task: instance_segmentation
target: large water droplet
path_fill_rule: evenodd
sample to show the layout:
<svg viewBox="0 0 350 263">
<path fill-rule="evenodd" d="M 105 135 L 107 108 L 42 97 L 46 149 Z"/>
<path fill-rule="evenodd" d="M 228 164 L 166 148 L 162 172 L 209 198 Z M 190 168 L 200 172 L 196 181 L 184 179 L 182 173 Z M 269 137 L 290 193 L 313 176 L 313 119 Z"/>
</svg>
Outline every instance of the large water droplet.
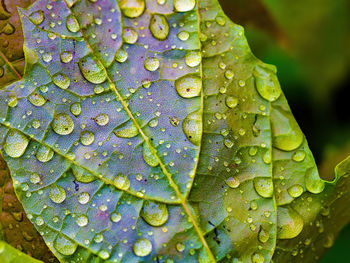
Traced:
<svg viewBox="0 0 350 263">
<path fill-rule="evenodd" d="M 108 259 L 110 256 L 109 252 L 106 250 L 101 250 L 102 251 L 99 251 L 98 255 L 100 255 L 98 256 L 104 260 Z"/>
<path fill-rule="evenodd" d="M 72 104 L 70 108 L 71 113 L 76 116 L 79 116 L 81 113 L 81 107 L 80 103 L 76 102 Z"/>
<path fill-rule="evenodd" d="M 272 178 L 264 178 L 258 177 L 260 178 L 254 178 L 254 185 L 255 189 L 259 195 L 265 198 L 267 198 L 272 197 L 273 193 L 273 183 L 271 179 Z"/>
<path fill-rule="evenodd" d="M 324 189 L 325 187 L 325 183 L 320 177 L 318 173 L 317 168 L 312 168 L 314 169 L 309 169 L 306 171 L 305 180 L 305 185 L 307 190 L 312 193 L 315 194 L 321 193 Z"/>
<path fill-rule="evenodd" d="M 74 123 L 72 119 L 68 114 L 64 113 L 60 113 L 56 115 L 55 116 L 52 123 L 52 127 L 55 132 L 60 135 L 67 135 L 73 132 L 74 128 Z"/>
<path fill-rule="evenodd" d="M 288 188 L 288 192 L 291 197 L 296 198 L 300 196 L 302 194 L 304 190 L 302 186 L 298 184 L 296 184 Z"/>
<path fill-rule="evenodd" d="M 34 94 L 29 95 L 28 99 L 30 103 L 34 105 L 35 106 L 39 107 L 43 106 L 46 102 L 46 100 L 41 94 L 37 93 L 32 93 Z"/>
<path fill-rule="evenodd" d="M 239 179 L 236 177 L 229 177 L 229 178 L 225 180 L 226 184 L 231 188 L 235 188 L 239 187 L 240 183 Z"/>
<path fill-rule="evenodd" d="M 117 137 L 126 138 L 131 138 L 137 136 L 139 133 L 139 131 L 135 124 L 131 121 L 131 120 L 123 124 L 114 130 L 114 132 Z"/>
<path fill-rule="evenodd" d="M 159 60 L 157 58 L 153 58 L 154 57 L 150 58 L 146 58 L 144 62 L 144 65 L 145 69 L 152 72 L 157 70 L 159 68 L 160 64 Z"/>
<path fill-rule="evenodd" d="M 108 124 L 109 122 L 109 116 L 107 114 L 103 113 L 99 114 L 94 118 L 94 119 L 97 125 L 102 126 L 104 126 Z"/>
<path fill-rule="evenodd" d="M 44 14 L 42 10 L 41 10 L 34 12 L 29 15 L 29 17 L 30 21 L 36 25 L 37 25 L 41 24 L 44 20 L 45 19 Z"/>
<path fill-rule="evenodd" d="M 194 67 L 198 66 L 201 62 L 201 53 L 198 51 L 191 51 L 186 54 L 185 60 L 186 64 L 190 67 Z"/>
<path fill-rule="evenodd" d="M 20 133 L 16 131 L 10 131 L 7 135 L 5 144 L 4 149 L 7 155 L 13 158 L 17 158 L 21 157 L 24 153 L 29 143 L 29 141 L 27 137 L 21 133 Z"/>
<path fill-rule="evenodd" d="M 200 77 L 196 75 L 187 75 L 180 78 L 175 81 L 175 86 L 178 93 L 181 97 L 186 98 L 190 98 L 194 97 L 199 96 L 202 88 L 202 81 Z"/>
<path fill-rule="evenodd" d="M 149 224 L 153 226 L 160 226 L 166 223 L 168 219 L 168 210 L 166 204 L 159 203 L 151 201 L 145 201 L 141 215 L 144 220 Z"/>
<path fill-rule="evenodd" d="M 120 8 L 125 16 L 132 18 L 134 18 L 138 17 L 144 12 L 145 8 L 145 0 L 120 0 L 119 3 Z"/>
<path fill-rule="evenodd" d="M 184 132 L 189 141 L 195 145 L 199 145 L 201 140 L 203 128 L 202 125 L 202 115 L 200 111 L 196 111 L 189 114 L 184 120 L 182 125 L 183 129 Z"/>
<path fill-rule="evenodd" d="M 159 40 L 164 40 L 168 37 L 169 33 L 169 26 L 167 18 L 164 15 L 156 14 L 151 17 L 150 22 L 149 28 L 153 36 L 154 37 Z"/>
<path fill-rule="evenodd" d="M 80 26 L 78 21 L 76 17 L 72 15 L 69 15 L 66 22 L 67 29 L 71 32 L 75 33 L 79 31 L 80 30 Z"/>
<path fill-rule="evenodd" d="M 73 57 L 72 53 L 69 51 L 65 51 L 61 53 L 60 56 L 62 62 L 64 63 L 68 63 L 72 61 Z"/>
<path fill-rule="evenodd" d="M 87 204 L 89 202 L 90 198 L 90 197 L 89 193 L 85 192 L 82 192 L 78 197 L 78 202 L 81 204 Z"/>
<path fill-rule="evenodd" d="M 84 169 L 76 166 L 73 166 L 72 169 L 73 174 L 76 180 L 83 183 L 88 183 L 93 181 L 97 178 L 95 176 Z"/>
<path fill-rule="evenodd" d="M 292 158 L 292 159 L 297 162 L 301 162 L 305 159 L 305 155 L 306 157 L 305 151 L 301 150 L 296 151 L 293 155 Z"/>
<path fill-rule="evenodd" d="M 54 151 L 47 147 L 43 145 L 40 145 L 36 153 L 36 156 L 37 160 L 44 163 L 49 161 L 53 158 L 54 154 Z"/>
<path fill-rule="evenodd" d="M 89 221 L 87 216 L 85 215 L 81 215 L 76 218 L 76 222 L 78 226 L 82 227 L 87 225 Z"/>
<path fill-rule="evenodd" d="M 115 212 L 111 214 L 111 218 L 110 216 L 112 222 L 117 223 L 121 220 L 122 217 L 120 213 L 119 212 Z"/>
<path fill-rule="evenodd" d="M 128 53 L 123 49 L 119 49 L 117 53 L 115 58 L 116 60 L 117 61 L 121 63 L 125 62 L 128 58 Z"/>
<path fill-rule="evenodd" d="M 64 188 L 58 185 L 55 185 L 50 187 L 49 194 L 50 199 L 55 203 L 59 204 L 65 201 L 66 197 L 66 192 Z"/>
<path fill-rule="evenodd" d="M 181 12 L 186 12 L 191 10 L 195 7 L 196 1 L 194 0 L 174 0 L 174 7 L 176 11 Z"/>
<path fill-rule="evenodd" d="M 264 243 L 268 241 L 269 239 L 269 232 L 268 232 L 263 229 L 261 229 L 258 236 L 260 242 Z"/>
<path fill-rule="evenodd" d="M 291 239 L 299 235 L 303 228 L 303 220 L 301 216 L 294 210 L 291 208 L 278 207 L 277 216 L 278 228 L 278 232 L 277 234 L 279 239 Z"/>
<path fill-rule="evenodd" d="M 154 155 L 151 151 L 151 150 L 147 143 L 144 143 L 143 146 L 143 157 L 146 163 L 152 167 L 156 167 L 159 163 L 159 161 Z"/>
<path fill-rule="evenodd" d="M 30 182 L 34 184 L 36 184 L 40 183 L 41 179 L 39 175 L 36 173 L 32 173 L 30 176 Z"/>
<path fill-rule="evenodd" d="M 114 179 L 113 182 L 114 186 L 115 186 L 119 189 L 124 190 L 128 190 L 130 187 L 130 182 L 127 176 L 126 176 L 122 174 L 118 174 Z"/>
<path fill-rule="evenodd" d="M 80 140 L 82 144 L 86 146 L 91 145 L 94 141 L 94 134 L 92 132 L 88 131 L 83 131 L 80 136 Z"/>
<path fill-rule="evenodd" d="M 130 44 L 134 44 L 136 43 L 138 39 L 138 35 L 137 31 L 132 28 L 127 27 L 127 28 L 124 29 L 123 34 L 123 39 L 126 43 Z"/>
<path fill-rule="evenodd" d="M 133 245 L 133 250 L 136 256 L 142 257 L 146 256 L 150 254 L 152 250 L 152 244 L 148 239 L 144 238 L 139 238 Z"/>
<path fill-rule="evenodd" d="M 88 57 L 82 58 L 79 62 L 79 67 L 81 72 L 85 79 L 94 84 L 100 84 L 104 82 L 107 78 L 107 74 L 103 66 L 99 61 L 95 61 L 91 56 L 86 56 Z"/>
<path fill-rule="evenodd" d="M 54 242 L 54 246 L 58 252 L 64 255 L 68 256 L 74 254 L 74 253 L 76 250 L 78 245 L 72 241 L 69 240 L 62 235 L 59 234 L 57 238 L 56 238 Z"/>
<path fill-rule="evenodd" d="M 290 112 L 282 111 L 284 110 L 271 107 L 271 122 L 272 126 L 273 146 L 281 150 L 287 151 L 291 151 L 296 149 L 303 143 L 304 136 L 298 125 L 296 121 Z"/>
<path fill-rule="evenodd" d="M 280 85 L 276 75 L 276 69 L 274 66 L 265 64 L 266 65 L 260 65 L 256 66 L 254 72 L 256 87 L 260 95 L 265 99 L 272 102 L 278 99 L 282 93 Z"/>
<path fill-rule="evenodd" d="M 65 74 L 61 73 L 57 73 L 52 77 L 53 83 L 57 86 L 62 89 L 67 89 L 70 85 L 70 80 Z"/>
</svg>

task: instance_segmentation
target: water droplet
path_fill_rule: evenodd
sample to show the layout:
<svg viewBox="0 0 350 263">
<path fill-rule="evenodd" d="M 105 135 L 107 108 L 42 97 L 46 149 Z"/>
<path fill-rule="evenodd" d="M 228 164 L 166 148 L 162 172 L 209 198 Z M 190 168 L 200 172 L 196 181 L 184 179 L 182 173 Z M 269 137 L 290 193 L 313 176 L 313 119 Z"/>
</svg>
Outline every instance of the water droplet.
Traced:
<svg viewBox="0 0 350 263">
<path fill-rule="evenodd" d="M 157 70 L 159 68 L 160 64 L 159 60 L 156 58 L 146 58 L 144 62 L 144 65 L 145 69 L 152 72 Z"/>
<path fill-rule="evenodd" d="M 103 113 L 102 113 L 98 115 L 94 118 L 94 119 L 97 125 L 102 126 L 104 126 L 108 124 L 109 122 L 109 116 L 107 114 Z"/>
<path fill-rule="evenodd" d="M 181 12 L 186 12 L 191 10 L 195 7 L 196 1 L 194 0 L 174 0 L 174 7 L 176 11 Z"/>
<path fill-rule="evenodd" d="M 90 197 L 89 193 L 85 192 L 81 192 L 83 193 L 79 194 L 78 198 L 78 202 L 81 204 L 87 204 L 89 202 L 90 198 Z"/>
<path fill-rule="evenodd" d="M 240 183 L 239 179 L 236 177 L 229 177 L 229 178 L 225 180 L 226 184 L 231 188 L 235 188 L 239 187 Z"/>
<path fill-rule="evenodd" d="M 8 106 L 12 108 L 17 106 L 18 102 L 17 98 L 14 96 L 10 96 L 8 99 Z"/>
<path fill-rule="evenodd" d="M 152 250 L 152 244 L 148 239 L 144 238 L 139 238 L 133 245 L 133 250 L 136 256 L 142 257 L 146 256 L 150 254 Z"/>
<path fill-rule="evenodd" d="M 288 192 L 291 197 L 296 198 L 300 196 L 304 191 L 303 187 L 301 185 L 297 184 L 294 185 L 288 188 Z"/>
<path fill-rule="evenodd" d="M 278 232 L 277 234 L 279 239 L 291 239 L 299 235 L 303 228 L 303 220 L 302 218 L 296 211 L 289 207 L 287 208 L 282 207 L 278 207 L 277 217 L 278 227 Z"/>
<path fill-rule="evenodd" d="M 67 89 L 70 85 L 70 80 L 65 74 L 61 73 L 57 73 L 52 77 L 53 83 L 57 86 L 62 89 Z"/>
<path fill-rule="evenodd" d="M 72 241 L 69 240 L 62 235 L 59 234 L 57 238 L 55 239 L 54 244 L 55 249 L 60 253 L 67 256 L 74 254 L 74 253 L 76 250 L 78 245 Z"/>
<path fill-rule="evenodd" d="M 56 115 L 55 116 L 52 123 L 52 127 L 55 132 L 60 135 L 67 135 L 73 132 L 74 128 L 74 123 L 71 117 L 65 113 L 60 113 Z"/>
<path fill-rule="evenodd" d="M 46 100 L 41 94 L 37 93 L 32 93 L 34 94 L 29 95 L 28 99 L 30 103 L 34 105 L 35 106 L 39 107 L 43 106 L 46 102 Z"/>
<path fill-rule="evenodd" d="M 115 58 L 116 60 L 117 61 L 121 63 L 125 62 L 128 58 L 128 53 L 123 49 L 119 49 L 117 53 Z"/>
<path fill-rule="evenodd" d="M 81 107 L 80 103 L 76 102 L 72 104 L 70 108 L 71 113 L 76 116 L 79 116 L 81 113 Z"/>
<path fill-rule="evenodd" d="M 327 235 L 323 243 L 323 245 L 325 248 L 329 248 L 333 246 L 334 242 L 335 239 L 334 234 L 330 233 L 332 234 Z"/>
<path fill-rule="evenodd" d="M 259 195 L 265 198 L 267 198 L 272 197 L 273 193 L 273 183 L 271 179 L 272 178 L 264 178 L 258 177 L 260 178 L 254 178 L 254 185 L 255 189 Z"/>
<path fill-rule="evenodd" d="M 169 25 L 167 19 L 164 15 L 156 14 L 155 14 L 151 16 L 149 28 L 153 36 L 154 37 L 159 40 L 164 40 L 168 37 L 169 33 Z"/>
<path fill-rule="evenodd" d="M 38 149 L 36 154 L 36 158 L 41 162 L 47 162 L 51 160 L 54 154 L 53 150 L 43 145 L 40 145 Z"/>
<path fill-rule="evenodd" d="M 168 219 L 168 210 L 166 204 L 159 203 L 151 201 L 145 201 L 142 212 L 141 213 L 142 218 L 149 224 L 152 226 L 160 226 L 166 223 Z"/>
<path fill-rule="evenodd" d="M 79 67 L 81 72 L 85 79 L 94 84 L 100 84 L 104 82 L 107 78 L 107 74 L 103 66 L 100 61 L 96 61 L 90 56 L 88 56 L 79 60 Z"/>
<path fill-rule="evenodd" d="M 4 149 L 7 155 L 13 158 L 17 158 L 21 157 L 24 153 L 29 143 L 29 141 L 27 137 L 21 133 L 20 133 L 16 131 L 10 131 L 7 135 L 5 144 Z"/>
<path fill-rule="evenodd" d="M 234 97 L 230 96 L 229 95 L 226 99 L 226 103 L 227 107 L 231 108 L 235 108 L 238 104 L 238 99 Z"/>
<path fill-rule="evenodd" d="M 315 194 L 321 193 L 324 190 L 325 186 L 325 182 L 320 178 L 318 173 L 317 168 L 313 168 L 315 169 L 309 169 L 306 171 L 305 180 L 305 185 L 307 190 L 312 193 Z"/>
<path fill-rule="evenodd" d="M 255 68 L 254 72 L 256 87 L 260 95 L 265 99 L 272 102 L 273 101 L 277 100 L 280 96 L 282 92 L 279 81 L 278 80 L 276 74 L 276 69 L 274 66 L 265 64 L 266 65 L 259 65 Z"/>
<path fill-rule="evenodd" d="M 117 137 L 124 138 L 132 138 L 138 135 L 139 134 L 139 130 L 138 129 L 132 121 L 131 120 L 123 124 L 114 130 L 114 132 Z"/>
<path fill-rule="evenodd" d="M 145 8 L 145 0 L 120 0 L 119 3 L 120 8 L 124 15 L 131 18 L 135 18 L 138 17 L 144 12 Z"/>
<path fill-rule="evenodd" d="M 178 93 L 181 97 L 186 98 L 190 98 L 194 97 L 199 96 L 202 88 L 202 81 L 200 77 L 195 75 L 187 75 L 180 78 L 175 81 L 175 86 Z"/>
<path fill-rule="evenodd" d="M 34 184 L 36 184 L 40 183 L 41 180 L 39 175 L 36 173 L 32 173 L 30 176 L 30 182 Z"/>
<path fill-rule="evenodd" d="M 79 31 L 80 30 L 80 26 L 78 21 L 76 17 L 72 15 L 69 15 L 67 18 L 66 25 L 68 30 L 71 32 L 75 33 Z"/>
<path fill-rule="evenodd" d="M 177 243 L 176 246 L 176 250 L 179 252 L 183 252 L 185 249 L 185 245 L 184 244 L 180 242 L 181 243 Z"/>
<path fill-rule="evenodd" d="M 200 111 L 196 111 L 189 114 L 184 120 L 182 124 L 183 130 L 185 134 L 189 141 L 195 145 L 199 145 L 201 140 L 202 134 L 202 115 Z"/>
<path fill-rule="evenodd" d="M 124 29 L 123 34 L 123 39 L 126 43 L 131 44 L 135 44 L 137 42 L 138 38 L 138 33 L 132 28 L 127 27 L 127 28 Z"/>
<path fill-rule="evenodd" d="M 224 26 L 226 23 L 226 21 L 224 17 L 222 16 L 217 16 L 215 19 L 217 23 L 221 26 Z"/>
<path fill-rule="evenodd" d="M 44 20 L 45 19 L 44 14 L 42 10 L 41 10 L 34 12 L 29 15 L 29 18 L 32 23 L 36 25 L 37 25 L 41 24 Z"/>
<path fill-rule="evenodd" d="M 64 188 L 58 185 L 55 185 L 50 187 L 49 194 L 50 199 L 55 203 L 59 204 L 65 201 L 66 197 L 66 192 Z"/>
<path fill-rule="evenodd" d="M 87 225 L 89 221 L 87 216 L 85 215 L 81 215 L 76 218 L 76 222 L 78 226 L 82 227 Z"/>
<path fill-rule="evenodd" d="M 263 229 L 261 229 L 258 236 L 260 242 L 264 243 L 268 241 L 269 239 L 269 232 L 268 232 Z"/>
<path fill-rule="evenodd" d="M 148 125 L 153 128 L 158 126 L 158 120 L 156 119 L 152 119 L 149 123 Z"/>
<path fill-rule="evenodd" d="M 143 147 L 143 157 L 146 163 L 152 167 L 156 167 L 159 163 L 159 161 L 154 155 L 151 151 L 151 150 L 146 142 L 145 144 L 144 142 Z"/>
<path fill-rule="evenodd" d="M 113 183 L 115 187 L 116 186 L 119 189 L 124 190 L 128 190 L 130 187 L 130 182 L 127 176 L 126 176 L 122 174 L 118 174 L 114 179 Z"/>
<path fill-rule="evenodd" d="M 296 121 L 290 112 L 283 111 L 282 109 L 275 109 L 273 106 L 271 109 L 271 118 L 273 141 L 273 146 L 281 150 L 286 151 L 291 151 L 297 149 L 303 142 L 304 136 L 298 125 Z"/>
<path fill-rule="evenodd" d="M 259 253 L 254 253 L 252 256 L 252 263 L 264 263 L 265 259 L 264 256 Z"/>
<path fill-rule="evenodd" d="M 98 234 L 94 237 L 94 241 L 97 243 L 101 243 L 104 239 L 104 238 L 102 234 Z"/>
<path fill-rule="evenodd" d="M 76 180 L 83 183 L 88 183 L 94 181 L 96 179 L 95 176 L 84 169 L 76 166 L 73 166 L 72 169 L 73 174 Z"/>
<path fill-rule="evenodd" d="M 83 131 L 80 136 L 80 141 L 83 145 L 87 146 L 90 145 L 94 142 L 94 134 L 92 132 L 88 131 Z"/>
<path fill-rule="evenodd" d="M 253 146 L 249 148 L 249 155 L 251 156 L 255 156 L 257 154 L 258 148 L 254 146 Z"/>
<path fill-rule="evenodd" d="M 50 52 L 46 52 L 42 54 L 42 58 L 44 62 L 48 63 L 52 61 L 52 54 Z"/>
<path fill-rule="evenodd" d="M 101 250 L 102 251 L 99 251 L 98 255 L 100 255 L 98 256 L 104 260 L 108 259 L 110 256 L 109 252 L 105 250 Z"/>
<path fill-rule="evenodd" d="M 122 217 L 120 213 L 116 212 L 115 212 L 111 214 L 111 221 L 115 223 L 118 223 L 121 219 Z"/>
<path fill-rule="evenodd" d="M 183 31 L 179 32 L 177 36 L 178 36 L 178 37 L 181 41 L 185 41 L 189 39 L 190 35 L 187 31 Z"/>
<path fill-rule="evenodd" d="M 40 226 L 44 224 L 44 221 L 42 217 L 40 216 L 38 216 L 35 221 L 36 225 Z"/>
<path fill-rule="evenodd" d="M 68 63 L 72 61 L 73 57 L 72 53 L 69 51 L 65 51 L 60 54 L 61 62 L 66 63 Z"/>
<path fill-rule="evenodd" d="M 201 53 L 198 51 L 191 51 L 186 54 L 185 60 L 186 64 L 190 67 L 194 67 L 198 66 L 201 62 Z"/>
<path fill-rule="evenodd" d="M 303 150 L 299 150 L 297 151 L 293 154 L 292 159 L 297 162 L 302 162 L 304 160 L 306 155 L 304 151 Z"/>
<path fill-rule="evenodd" d="M 226 70 L 224 76 L 225 74 L 225 77 L 229 80 L 230 80 L 234 77 L 234 73 L 230 70 Z"/>
</svg>

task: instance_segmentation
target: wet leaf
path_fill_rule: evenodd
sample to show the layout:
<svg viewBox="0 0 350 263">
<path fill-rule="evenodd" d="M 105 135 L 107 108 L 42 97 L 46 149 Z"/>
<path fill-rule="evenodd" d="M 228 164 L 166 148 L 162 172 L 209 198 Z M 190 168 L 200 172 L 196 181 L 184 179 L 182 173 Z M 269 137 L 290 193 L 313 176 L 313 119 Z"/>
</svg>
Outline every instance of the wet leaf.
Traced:
<svg viewBox="0 0 350 263">
<path fill-rule="evenodd" d="M 3 241 L 0 241 L 0 260 L 1 262 L 12 263 L 39 263 L 43 261 L 36 260 L 14 248 L 9 245 Z"/>
<path fill-rule="evenodd" d="M 283 240 L 298 237 L 305 224 L 304 214 L 290 205 L 300 199 L 306 192 L 323 197 L 329 183 L 320 179 L 313 158 L 303 134 L 292 115 L 276 76 L 276 67 L 263 63 L 253 56 L 244 37 L 243 28 L 229 21 L 215 0 L 176 0 L 172 1 L 114 0 L 57 1 L 39 0 L 27 9 L 19 9 L 25 38 L 26 71 L 23 79 L 8 86 L 0 92 L 0 146 L 13 177 L 15 191 L 27 214 L 50 248 L 61 262 L 76 261 L 92 262 L 100 260 L 108 262 L 118 261 L 131 262 L 156 260 L 161 262 L 217 262 L 237 261 L 262 263 L 270 261 L 277 244 Z"/>
</svg>

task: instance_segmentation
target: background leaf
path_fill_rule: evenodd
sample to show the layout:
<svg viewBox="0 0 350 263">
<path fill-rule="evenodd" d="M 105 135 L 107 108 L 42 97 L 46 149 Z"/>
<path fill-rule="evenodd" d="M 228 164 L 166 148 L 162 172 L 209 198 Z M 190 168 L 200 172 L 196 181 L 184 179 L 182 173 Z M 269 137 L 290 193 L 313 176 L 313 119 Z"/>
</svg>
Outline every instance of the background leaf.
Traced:
<svg viewBox="0 0 350 263">
<path fill-rule="evenodd" d="M 18 250 L 7 244 L 3 241 L 0 241 L 0 258 L 1 262 L 12 263 L 39 263 L 43 261 L 36 260 L 23 253 Z"/>
</svg>

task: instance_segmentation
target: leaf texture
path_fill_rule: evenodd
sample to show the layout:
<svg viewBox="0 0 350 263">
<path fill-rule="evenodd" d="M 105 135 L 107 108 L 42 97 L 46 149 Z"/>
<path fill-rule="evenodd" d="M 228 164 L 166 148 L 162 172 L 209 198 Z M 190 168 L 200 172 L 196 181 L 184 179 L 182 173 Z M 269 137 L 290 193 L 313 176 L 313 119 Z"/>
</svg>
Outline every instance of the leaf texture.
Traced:
<svg viewBox="0 0 350 263">
<path fill-rule="evenodd" d="M 276 76 L 276 68 L 261 62 L 253 56 L 244 36 L 243 28 L 229 21 L 215 0 L 188 1 L 100 0 L 61 1 L 39 0 L 27 9 L 20 9 L 25 41 L 26 70 L 24 78 L 0 91 L 0 140 L 5 159 L 9 166 L 17 195 L 23 204 L 25 211 L 58 259 L 63 262 L 174 262 L 270 262 L 279 240 L 296 238 L 303 229 L 304 219 L 291 204 L 306 192 L 316 195 L 324 191 L 325 182 L 321 180 L 304 136 L 292 115 Z"/>
</svg>

